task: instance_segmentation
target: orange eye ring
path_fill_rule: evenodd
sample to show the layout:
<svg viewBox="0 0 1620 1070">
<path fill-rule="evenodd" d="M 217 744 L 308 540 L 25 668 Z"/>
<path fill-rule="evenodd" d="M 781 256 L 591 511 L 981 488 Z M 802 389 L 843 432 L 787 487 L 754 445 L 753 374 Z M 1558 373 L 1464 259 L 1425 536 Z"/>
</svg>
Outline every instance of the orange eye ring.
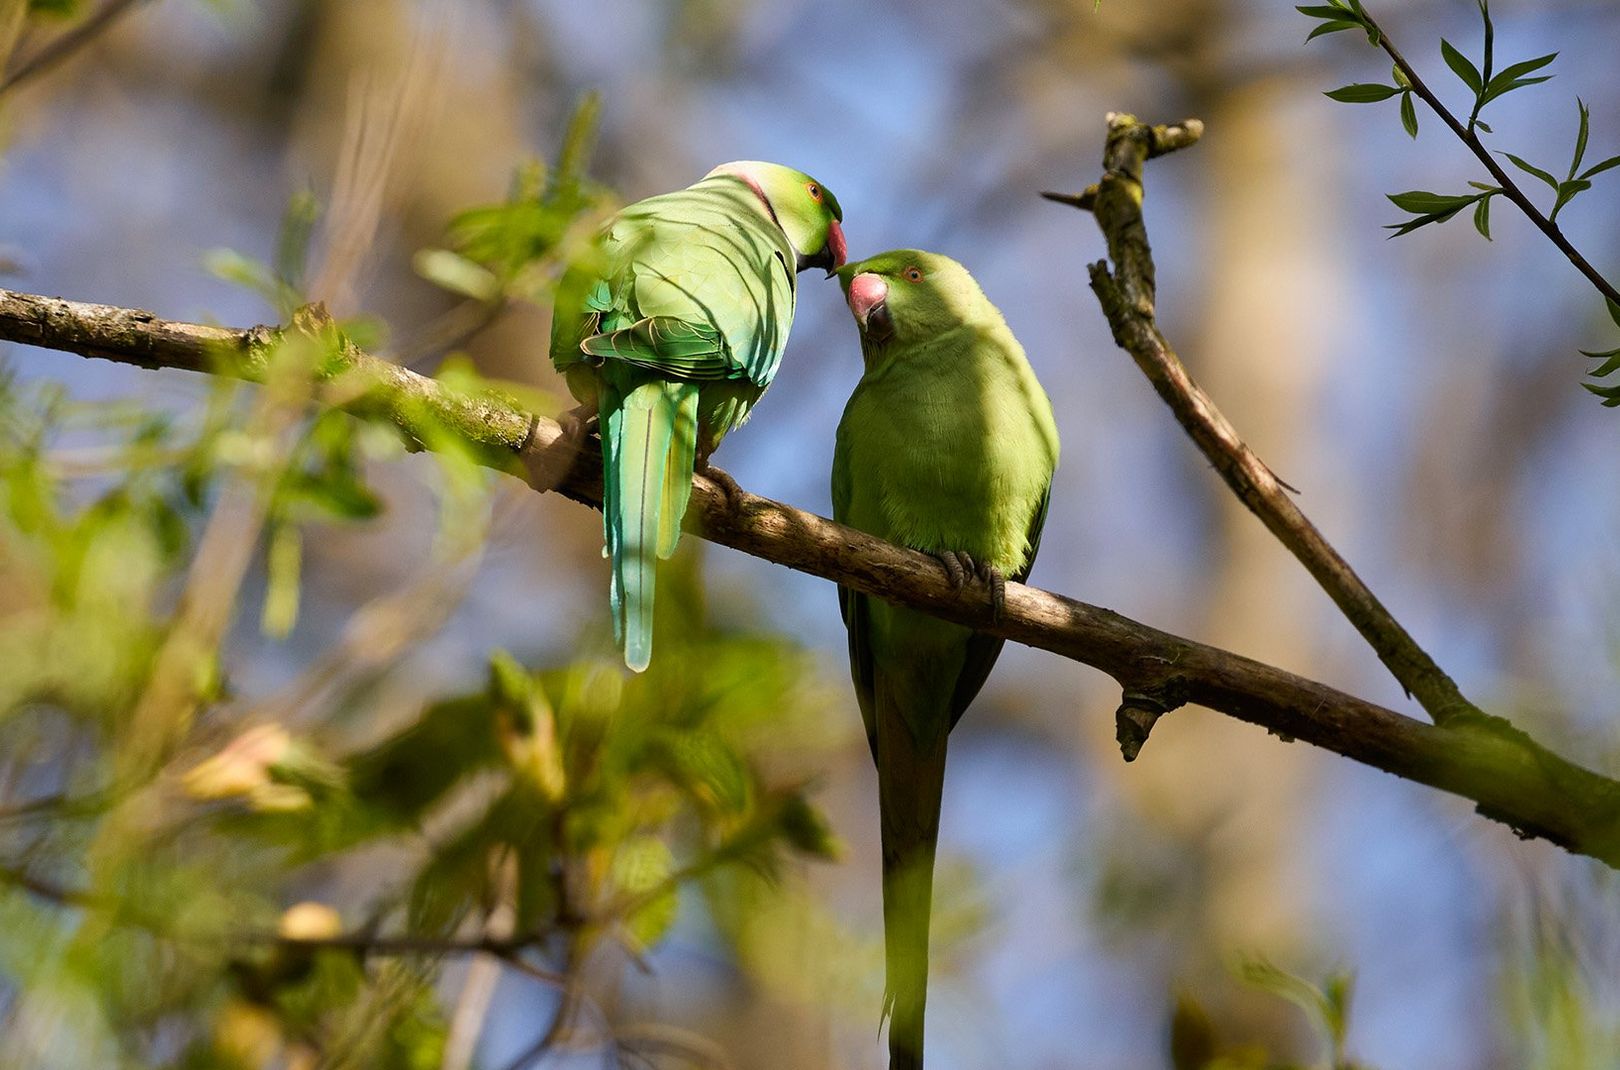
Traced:
<svg viewBox="0 0 1620 1070">
<path fill-rule="evenodd" d="M 913 265 L 907 267 L 902 274 L 905 279 L 913 283 L 920 283 L 923 279 L 924 275 L 919 267 Z"/>
<path fill-rule="evenodd" d="M 820 202 L 823 196 L 821 187 L 817 183 L 811 182 L 806 187 L 808 193 L 813 201 Z"/>
</svg>

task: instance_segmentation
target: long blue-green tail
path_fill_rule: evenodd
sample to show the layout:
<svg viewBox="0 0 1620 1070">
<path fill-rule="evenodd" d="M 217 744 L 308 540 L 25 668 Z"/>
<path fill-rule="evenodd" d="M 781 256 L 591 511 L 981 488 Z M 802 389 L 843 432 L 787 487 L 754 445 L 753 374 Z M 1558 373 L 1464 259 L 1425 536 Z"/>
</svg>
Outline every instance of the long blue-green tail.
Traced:
<svg viewBox="0 0 1620 1070">
<path fill-rule="evenodd" d="M 601 425 L 604 457 L 604 530 L 612 568 L 610 591 L 616 638 L 628 667 L 637 672 L 645 670 L 651 659 L 656 559 L 670 557 L 677 546 L 691 488 L 697 433 L 698 388 L 695 384 L 637 377 L 620 388 L 604 390 Z"/>
<path fill-rule="evenodd" d="M 874 696 L 875 734 L 873 741 L 879 784 L 886 978 L 884 1011 L 889 1017 L 890 1070 L 922 1070 L 932 889 L 946 759 L 947 715 L 941 714 L 933 728 L 918 738 L 916 713 L 919 697 L 899 681 L 878 675 Z"/>
</svg>

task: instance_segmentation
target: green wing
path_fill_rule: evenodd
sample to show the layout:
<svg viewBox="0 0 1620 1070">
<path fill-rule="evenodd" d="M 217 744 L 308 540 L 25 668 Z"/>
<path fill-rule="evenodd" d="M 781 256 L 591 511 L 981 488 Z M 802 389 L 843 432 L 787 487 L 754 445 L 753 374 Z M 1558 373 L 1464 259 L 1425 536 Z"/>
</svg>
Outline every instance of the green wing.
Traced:
<svg viewBox="0 0 1620 1070">
<path fill-rule="evenodd" d="M 745 380 L 763 389 L 778 369 L 796 303 L 796 277 L 790 267 L 792 251 L 781 231 L 729 183 L 706 183 L 628 206 L 603 231 L 594 254 L 566 273 L 558 290 L 550 353 L 557 370 L 614 360 L 669 378 L 701 383 Z"/>
<path fill-rule="evenodd" d="M 964 664 L 951 700 L 950 725 L 953 729 L 986 681 L 1004 645 L 1003 639 L 974 632 L 968 643 Z M 1049 505 L 1050 489 L 1049 484 L 1032 518 L 1028 534 L 1029 552 L 1023 567 L 1007 579 L 1020 583 L 1027 579 L 1038 551 Z"/>
<path fill-rule="evenodd" d="M 875 761 L 877 756 L 876 745 L 875 672 L 870 643 L 867 636 L 869 625 L 867 596 L 840 585 L 838 591 L 840 612 L 847 631 L 849 659 L 853 684 L 866 733 Z M 852 490 L 844 441 L 844 426 L 841 421 L 832 474 L 833 518 L 846 523 Z"/>
<path fill-rule="evenodd" d="M 589 335 L 580 342 L 580 351 L 597 361 L 614 360 L 655 373 L 665 378 L 700 382 L 743 378 L 747 372 L 733 363 L 724 340 L 717 328 L 670 316 L 650 316 L 621 329 Z"/>
</svg>

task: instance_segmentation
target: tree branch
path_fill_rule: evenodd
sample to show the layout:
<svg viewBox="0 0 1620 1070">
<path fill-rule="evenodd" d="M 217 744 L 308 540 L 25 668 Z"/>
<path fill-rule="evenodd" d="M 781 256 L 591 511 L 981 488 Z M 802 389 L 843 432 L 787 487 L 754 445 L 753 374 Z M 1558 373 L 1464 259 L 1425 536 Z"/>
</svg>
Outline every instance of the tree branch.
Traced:
<svg viewBox="0 0 1620 1070">
<path fill-rule="evenodd" d="M 0 80 L 0 97 L 26 81 L 48 71 L 81 50 L 109 29 L 136 5 L 147 0 L 108 0 L 103 6 L 77 26 L 63 33 L 23 60 Z"/>
<path fill-rule="evenodd" d="M 1155 268 L 1143 218 L 1145 160 L 1195 143 L 1204 129 L 1196 119 L 1173 127 L 1152 127 L 1127 114 L 1109 115 L 1104 178 L 1077 198 L 1051 198 L 1091 209 L 1106 237 L 1113 270 L 1103 261 L 1090 266 L 1091 283 L 1118 344 L 1129 353 L 1195 443 L 1234 492 L 1315 578 L 1406 690 L 1442 726 L 1461 716 L 1484 716 L 1384 606 L 1294 502 L 1272 471 L 1255 455 L 1204 391 L 1196 384 L 1157 325 Z"/>
<path fill-rule="evenodd" d="M 1368 28 L 1376 36 L 1379 46 L 1391 59 L 1410 84 L 1412 89 L 1452 131 L 1483 165 L 1508 198 L 1560 251 L 1579 272 L 1609 301 L 1620 306 L 1620 290 L 1602 276 L 1564 234 L 1556 223 L 1540 211 L 1478 137 L 1474 127 L 1477 111 L 1467 126 L 1457 119 L 1436 96 L 1382 28 L 1367 14 L 1365 21 Z"/>
<path fill-rule="evenodd" d="M 955 591 L 938 561 L 778 502 L 747 494 L 733 506 L 721 489 L 700 475 L 695 482 L 686 529 L 711 541 L 900 604 L 1099 668 L 1132 693 L 1150 695 L 1166 709 L 1189 701 L 1260 726 L 1285 739 L 1300 739 L 1388 772 L 1471 799 L 1482 814 L 1620 869 L 1620 783 L 1582 768 L 1493 719 L 1436 727 L 1264 663 L 1155 629 L 1105 609 L 1025 585 L 1007 583 L 1005 613 L 994 623 L 988 590 Z M 600 462 L 593 449 L 575 451 L 556 423 L 496 394 L 468 395 L 349 347 L 336 378 L 365 384 L 349 393 L 344 407 L 381 415 L 397 424 L 409 444 L 423 449 L 446 429 L 480 450 L 491 466 L 520 475 L 538 489 L 551 489 L 595 507 L 601 502 Z M 251 378 L 261 370 L 278 330 L 266 326 L 241 330 L 163 321 L 150 313 L 0 290 L 0 338 L 149 368 L 220 369 Z"/>
</svg>

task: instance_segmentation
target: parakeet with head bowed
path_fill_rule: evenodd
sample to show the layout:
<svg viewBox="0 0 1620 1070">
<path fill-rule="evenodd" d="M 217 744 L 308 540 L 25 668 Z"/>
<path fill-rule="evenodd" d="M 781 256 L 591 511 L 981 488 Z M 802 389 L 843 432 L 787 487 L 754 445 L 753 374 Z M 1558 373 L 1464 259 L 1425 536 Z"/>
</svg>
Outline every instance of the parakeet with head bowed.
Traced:
<svg viewBox="0 0 1620 1070">
<path fill-rule="evenodd" d="M 943 255 L 900 249 L 844 266 L 838 273 L 859 330 L 865 369 L 839 424 L 832 480 L 834 516 L 857 529 L 936 556 L 959 586 L 971 578 L 989 585 L 999 610 L 1005 578 L 1022 580 L 1032 568 L 1060 448 L 1050 403 L 1003 317 L 963 266 Z M 985 683 L 1003 641 L 841 587 L 852 677 L 879 778 L 890 1069 L 916 1070 L 922 1066 L 932 879 L 949 732 Z"/>
<path fill-rule="evenodd" d="M 585 412 L 596 411 L 604 461 L 604 536 L 611 563 L 610 594 L 616 639 L 631 670 L 643 671 L 651 658 L 656 559 L 670 557 L 678 543 L 694 470 L 706 470 L 709 456 L 728 432 L 742 424 L 777 372 L 794 315 L 798 272 L 818 266 L 831 273 L 845 262 L 842 210 L 833 194 L 805 173 L 772 163 L 744 161 L 721 165 L 691 187 L 634 203 L 618 213 L 605 227 L 590 259 L 565 275 L 556 299 L 551 340 L 551 359 Z"/>
</svg>

